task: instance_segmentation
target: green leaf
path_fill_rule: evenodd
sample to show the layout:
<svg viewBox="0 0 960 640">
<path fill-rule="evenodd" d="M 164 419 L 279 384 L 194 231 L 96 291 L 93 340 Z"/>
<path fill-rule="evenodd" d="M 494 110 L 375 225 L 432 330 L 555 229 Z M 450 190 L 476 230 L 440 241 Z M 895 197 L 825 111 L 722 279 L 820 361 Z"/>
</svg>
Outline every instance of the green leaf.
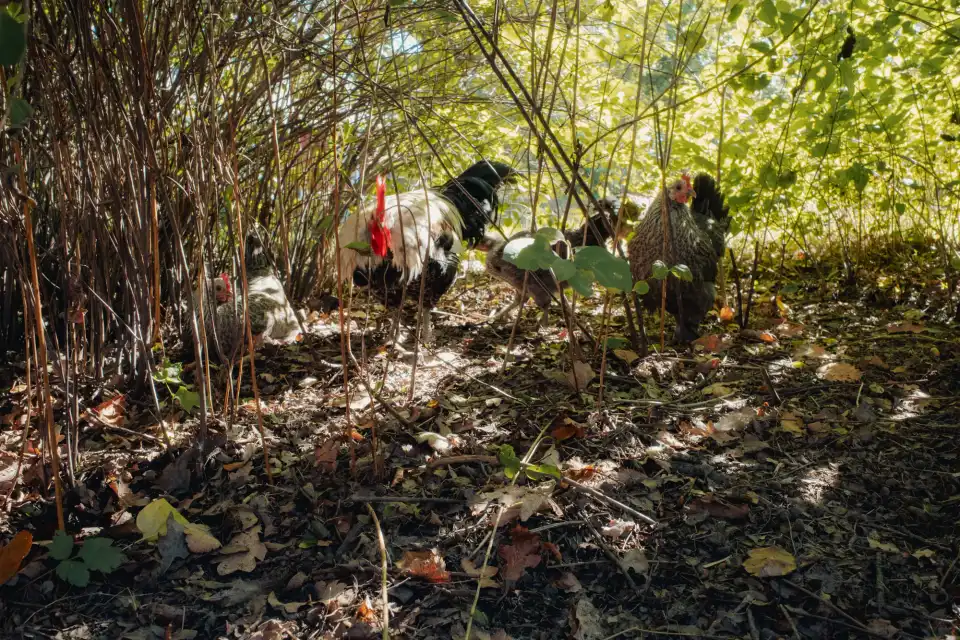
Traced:
<svg viewBox="0 0 960 640">
<path fill-rule="evenodd" d="M 765 39 L 757 40 L 752 42 L 749 46 L 753 49 L 765 54 L 772 52 L 772 46 L 769 40 Z"/>
<path fill-rule="evenodd" d="M 692 272 L 688 266 L 681 264 L 671 267 L 670 272 L 682 281 L 686 281 L 690 282 L 693 281 L 693 276 Z"/>
<path fill-rule="evenodd" d="M 552 249 L 550 242 L 546 239 L 546 235 L 542 235 L 538 232 L 533 238 L 525 237 L 512 240 L 504 247 L 503 256 L 506 261 L 524 270 L 549 269 L 558 258 Z"/>
<path fill-rule="evenodd" d="M 552 268 L 555 276 L 558 281 L 562 282 L 567 280 L 577 273 L 577 268 L 575 264 L 569 260 L 557 258 L 554 262 Z"/>
<path fill-rule="evenodd" d="M 776 187 L 778 183 L 778 179 L 777 170 L 771 163 L 767 163 L 761 168 L 759 173 L 760 183 L 764 186 L 770 188 Z"/>
<path fill-rule="evenodd" d="M 605 0 L 601 6 L 598 12 L 598 16 L 601 20 L 605 22 L 609 22 L 613 19 L 615 11 L 615 7 L 611 0 Z"/>
<path fill-rule="evenodd" d="M 605 341 L 605 349 L 610 350 L 620 349 L 629 345 L 629 343 L 624 337 L 618 336 L 608 336 Z"/>
<path fill-rule="evenodd" d="M 652 268 L 652 278 L 659 280 L 663 280 L 665 278 L 669 275 L 669 267 L 662 261 L 658 260 L 653 263 Z"/>
<path fill-rule="evenodd" d="M 545 475 L 560 479 L 562 478 L 559 468 L 554 465 L 546 464 L 541 464 L 539 465 L 527 465 L 524 469 L 526 476 L 531 479 L 538 480 L 540 475 Z"/>
<path fill-rule="evenodd" d="M 778 179 L 778 186 L 785 188 L 788 188 L 794 185 L 797 181 L 798 176 L 796 171 L 791 170 L 787 170 L 780 175 Z"/>
<path fill-rule="evenodd" d="M 583 297 L 590 297 L 593 293 L 592 285 L 595 280 L 592 272 L 578 270 L 575 275 L 571 277 L 567 280 L 567 284 Z"/>
<path fill-rule="evenodd" d="M 17 21 L 5 8 L 0 8 L 0 66 L 15 66 L 21 61 L 26 49 L 25 27 Z"/>
<path fill-rule="evenodd" d="M 156 382 L 169 385 L 175 384 L 179 385 L 182 384 L 181 376 L 182 376 L 182 363 L 172 363 L 168 360 L 165 360 L 158 371 L 153 374 L 153 377 Z"/>
<path fill-rule="evenodd" d="M 187 385 L 179 387 L 174 396 L 186 413 L 191 413 L 200 403 L 200 399 L 198 394 L 190 389 Z"/>
<path fill-rule="evenodd" d="M 906 206 L 903 202 L 899 202 L 894 205 L 896 211 L 899 215 L 903 215 L 906 211 Z"/>
<path fill-rule="evenodd" d="M 508 445 L 502 445 L 499 450 L 498 455 L 500 463 L 503 465 L 506 477 L 511 479 L 515 477 L 521 468 L 521 461 L 516 455 L 512 446 Z"/>
<path fill-rule="evenodd" d="M 646 295 L 650 290 L 649 284 L 645 281 L 639 281 L 633 286 L 633 291 L 639 295 Z"/>
<path fill-rule="evenodd" d="M 731 23 L 735 22 L 743 12 L 745 4 L 741 2 L 738 2 L 731 7 L 729 12 L 727 16 L 727 21 Z"/>
<path fill-rule="evenodd" d="M 49 556 L 55 560 L 66 560 L 72 553 L 74 545 L 74 541 L 72 536 L 62 531 L 58 530 L 53 537 L 52 543 L 49 548 Z"/>
<path fill-rule="evenodd" d="M 607 288 L 622 291 L 629 291 L 632 287 L 632 279 L 628 263 L 624 260 L 611 254 L 604 246 L 587 246 L 580 249 L 575 256 L 574 261 L 579 269 L 591 271 L 599 284 Z"/>
<path fill-rule="evenodd" d="M 870 175 L 869 171 L 865 165 L 859 162 L 855 162 L 846 172 L 847 178 L 854 183 L 855 187 L 859 193 L 863 192 L 868 182 Z"/>
<path fill-rule="evenodd" d="M 15 128 L 20 127 L 27 122 L 33 113 L 33 109 L 27 101 L 21 98 L 16 98 L 11 101 L 10 109 L 11 119 L 10 125 Z"/>
<path fill-rule="evenodd" d="M 356 251 L 360 253 L 370 253 L 370 247 L 369 243 L 362 241 L 355 241 L 350 243 L 349 243 L 342 248 L 347 249 L 351 249 Z"/>
<path fill-rule="evenodd" d="M 772 105 L 769 101 L 768 103 L 762 105 L 753 111 L 752 115 L 760 124 L 768 120 L 772 110 Z"/>
<path fill-rule="evenodd" d="M 78 554 L 78 558 L 84 562 L 88 568 L 106 574 L 113 572 L 121 565 L 126 558 L 121 550 L 113 546 L 113 541 L 107 538 L 95 537 L 86 539 Z"/>
<path fill-rule="evenodd" d="M 77 587 L 85 587 L 89 584 L 90 574 L 88 568 L 83 562 L 76 560 L 65 560 L 56 566 L 56 573 L 61 579 L 70 584 Z"/>
<path fill-rule="evenodd" d="M 757 11 L 757 18 L 761 21 L 771 26 L 775 26 L 777 21 L 778 11 L 776 6 L 773 0 L 763 0 L 760 5 Z"/>
</svg>

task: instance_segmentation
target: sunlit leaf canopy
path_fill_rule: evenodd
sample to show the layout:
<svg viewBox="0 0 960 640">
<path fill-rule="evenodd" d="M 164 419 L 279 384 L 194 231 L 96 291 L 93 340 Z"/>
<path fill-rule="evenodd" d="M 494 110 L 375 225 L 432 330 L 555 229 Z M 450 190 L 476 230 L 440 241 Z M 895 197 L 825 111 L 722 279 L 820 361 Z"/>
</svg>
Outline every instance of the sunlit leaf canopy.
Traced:
<svg viewBox="0 0 960 640">
<path fill-rule="evenodd" d="M 901 223 L 953 236 L 960 182 L 960 114 L 960 10 L 955 3 L 857 2 L 632 2 L 607 0 L 559 3 L 471 3 L 537 105 L 522 99 L 519 108 L 487 63 L 459 14 L 418 2 L 391 2 L 390 28 L 383 31 L 379 72 L 384 91 L 375 98 L 374 111 L 409 110 L 417 117 L 415 148 L 427 154 L 436 149 L 453 172 L 480 152 L 511 158 L 532 172 L 529 188 L 535 188 L 537 163 L 554 170 L 519 109 L 542 110 L 553 133 L 570 156 L 581 145 L 581 170 L 597 193 L 649 193 L 659 182 L 663 154 L 669 148 L 668 175 L 687 169 L 720 174 L 740 230 L 778 229 L 798 244 L 812 250 L 825 238 L 828 226 L 847 225 L 861 234 Z M 565 184 L 556 175 L 545 178 L 539 203 L 562 211 Z M 840 54 L 852 33 L 856 41 L 848 57 Z M 513 205 L 514 223 L 524 207 Z M 518 199 L 527 208 L 532 196 Z"/>
</svg>

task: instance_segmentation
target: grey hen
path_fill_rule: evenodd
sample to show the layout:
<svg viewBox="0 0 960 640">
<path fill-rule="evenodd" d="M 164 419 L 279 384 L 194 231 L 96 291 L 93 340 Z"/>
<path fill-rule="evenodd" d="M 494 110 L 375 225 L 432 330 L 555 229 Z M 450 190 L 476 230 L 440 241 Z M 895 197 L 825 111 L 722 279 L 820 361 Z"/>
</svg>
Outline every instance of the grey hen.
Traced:
<svg viewBox="0 0 960 640">
<path fill-rule="evenodd" d="M 677 318 L 675 341 L 690 342 L 698 337 L 700 324 L 714 304 L 719 261 L 724 251 L 724 237 L 728 224 L 728 207 L 724 205 L 724 198 L 713 178 L 706 174 L 698 174 L 691 185 L 689 177 L 685 175 L 667 185 L 666 192 L 655 197 L 648 207 L 628 245 L 628 256 L 634 281 L 649 280 L 650 291 L 643 296 L 645 305 L 651 309 L 659 308 L 661 303 L 661 285 L 659 281 L 650 279 L 654 262 L 659 260 L 670 266 L 682 264 L 691 270 L 692 281 L 682 281 L 670 275 L 667 281 L 666 310 Z M 666 196 L 669 235 L 665 253 L 662 219 L 664 196 Z M 693 197 L 692 207 L 686 203 Z"/>
<path fill-rule="evenodd" d="M 265 342 L 287 343 L 295 341 L 300 332 L 299 318 L 287 299 L 283 287 L 270 262 L 265 249 L 260 241 L 253 233 L 246 239 L 245 258 L 247 271 L 249 312 L 252 332 L 256 345 Z M 211 352 L 223 361 L 230 361 L 236 356 L 245 337 L 242 301 L 241 297 L 233 295 L 226 275 L 207 282 L 212 301 L 218 304 L 215 308 L 209 303 L 205 305 L 205 326 L 208 342 L 211 346 Z M 220 281 L 227 287 L 225 296 Z"/>
</svg>

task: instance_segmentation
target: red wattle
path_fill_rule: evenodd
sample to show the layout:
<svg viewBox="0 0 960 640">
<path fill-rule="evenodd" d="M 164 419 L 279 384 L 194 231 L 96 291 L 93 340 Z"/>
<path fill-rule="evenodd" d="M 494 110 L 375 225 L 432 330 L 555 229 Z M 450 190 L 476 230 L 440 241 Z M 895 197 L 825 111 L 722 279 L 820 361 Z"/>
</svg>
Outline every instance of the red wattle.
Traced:
<svg viewBox="0 0 960 640">
<path fill-rule="evenodd" d="M 368 230 L 370 234 L 370 244 L 372 252 L 378 257 L 383 258 L 387 255 L 391 237 L 390 229 L 384 227 L 380 221 L 375 219 L 368 222 Z"/>
</svg>

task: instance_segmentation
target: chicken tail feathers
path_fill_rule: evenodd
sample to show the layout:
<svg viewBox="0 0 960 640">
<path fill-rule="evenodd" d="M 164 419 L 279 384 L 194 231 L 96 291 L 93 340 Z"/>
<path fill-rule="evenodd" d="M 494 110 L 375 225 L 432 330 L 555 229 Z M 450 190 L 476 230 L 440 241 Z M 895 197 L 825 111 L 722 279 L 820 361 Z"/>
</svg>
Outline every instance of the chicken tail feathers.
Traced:
<svg viewBox="0 0 960 640">
<path fill-rule="evenodd" d="M 702 172 L 694 178 L 693 187 L 696 194 L 692 207 L 695 213 L 720 221 L 725 221 L 728 216 L 729 208 L 724 202 L 724 197 L 713 177 Z"/>
</svg>

